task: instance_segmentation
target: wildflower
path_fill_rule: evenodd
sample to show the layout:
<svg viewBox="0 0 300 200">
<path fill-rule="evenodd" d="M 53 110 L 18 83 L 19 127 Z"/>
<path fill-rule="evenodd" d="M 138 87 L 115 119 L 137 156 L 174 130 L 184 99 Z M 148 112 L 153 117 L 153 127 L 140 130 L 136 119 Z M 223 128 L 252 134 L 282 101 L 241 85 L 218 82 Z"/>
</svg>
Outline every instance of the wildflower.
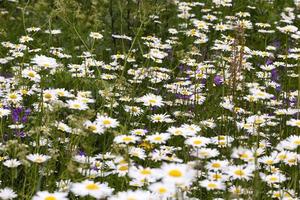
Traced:
<svg viewBox="0 0 300 200">
<path fill-rule="evenodd" d="M 36 195 L 31 199 L 34 200 L 68 200 L 67 196 L 68 194 L 69 193 L 59 192 L 50 193 L 47 191 L 40 191 L 36 193 Z"/>
<path fill-rule="evenodd" d="M 27 78 L 32 81 L 37 82 L 39 82 L 41 78 L 39 74 L 35 71 L 31 69 L 24 69 L 22 72 L 22 77 Z"/>
<path fill-rule="evenodd" d="M 87 104 L 82 102 L 83 101 L 77 100 L 67 100 L 68 107 L 71 109 L 78 110 L 87 110 L 89 108 Z"/>
<path fill-rule="evenodd" d="M 0 189 L 0 198 L 4 200 L 9 200 L 13 199 L 17 197 L 17 194 L 10 188 L 7 187 L 3 189 Z"/>
<path fill-rule="evenodd" d="M 45 69 L 54 69 L 58 67 L 59 66 L 54 58 L 49 57 L 42 55 L 34 55 L 36 56 L 32 59 L 32 63 L 36 64 L 37 66 L 42 67 Z"/>
<path fill-rule="evenodd" d="M 161 168 L 162 172 L 162 176 L 164 181 L 181 185 L 190 185 L 194 179 L 196 174 L 196 171 L 189 166 L 185 164 L 168 164 L 164 163 Z"/>
<path fill-rule="evenodd" d="M 228 170 L 227 172 L 229 176 L 231 176 L 232 179 L 242 179 L 249 180 L 253 175 L 253 168 L 250 166 L 245 166 L 239 165 L 241 166 L 229 166 Z"/>
<path fill-rule="evenodd" d="M 287 121 L 286 124 L 291 126 L 295 126 L 299 128 L 300 128 L 300 120 L 295 119 L 291 119 Z"/>
<path fill-rule="evenodd" d="M 158 96 L 150 93 L 150 94 L 145 95 L 137 100 L 140 102 L 144 102 L 142 103 L 146 106 L 155 106 L 160 107 L 164 105 L 164 103 L 161 96 Z"/>
<path fill-rule="evenodd" d="M 5 160 L 7 161 L 3 162 L 3 166 L 4 165 L 9 168 L 15 168 L 19 166 L 20 164 L 21 166 L 21 162 L 16 159 L 8 159 L 10 160 Z"/>
<path fill-rule="evenodd" d="M 150 142 L 150 143 L 157 144 L 162 144 L 166 143 L 166 141 L 170 138 L 170 134 L 168 133 L 157 133 L 153 135 L 148 135 L 146 138 L 146 140 Z"/>
<path fill-rule="evenodd" d="M 86 128 L 90 131 L 94 133 L 101 134 L 105 133 L 104 132 L 104 130 L 103 126 L 102 126 L 98 123 L 94 123 L 88 120 L 84 123 L 85 128 Z"/>
<path fill-rule="evenodd" d="M 283 174 L 277 173 L 269 175 L 261 175 L 263 180 L 264 181 L 268 183 L 269 184 L 274 184 L 283 182 L 287 179 L 286 178 Z"/>
<path fill-rule="evenodd" d="M 220 75 L 216 75 L 214 78 L 214 82 L 216 86 L 222 85 L 223 81 L 223 79 Z"/>
<path fill-rule="evenodd" d="M 33 154 L 30 154 L 26 156 L 27 159 L 35 163 L 39 163 L 37 164 L 43 163 L 50 159 L 51 158 L 50 156 L 37 153 Z"/>
<path fill-rule="evenodd" d="M 79 197 L 84 197 L 89 195 L 97 199 L 103 199 L 110 196 L 112 194 L 113 190 L 113 189 L 109 187 L 107 183 L 100 183 L 88 180 L 85 180 L 79 183 L 73 183 L 70 190 L 76 195 L 81 196 Z"/>
<path fill-rule="evenodd" d="M 121 143 L 128 144 L 135 143 L 140 139 L 136 136 L 128 135 L 118 135 L 120 136 L 116 136 L 114 139 L 114 143 L 115 142 L 118 144 L 123 144 Z"/>
<path fill-rule="evenodd" d="M 211 160 L 206 166 L 207 169 L 210 170 L 217 171 L 222 170 L 226 170 L 226 168 L 228 165 L 228 161 L 226 160 Z"/>
<path fill-rule="evenodd" d="M 200 185 L 208 190 L 224 190 L 225 188 L 225 187 L 224 183 L 220 182 L 220 181 L 204 180 L 202 181 L 200 181 Z"/>
<path fill-rule="evenodd" d="M 7 116 L 11 113 L 10 110 L 2 108 L 0 108 L 0 118 Z"/>
<path fill-rule="evenodd" d="M 114 128 L 118 126 L 119 124 L 119 122 L 117 120 L 107 116 L 99 115 L 98 115 L 96 119 L 97 124 L 98 124 L 104 127 L 105 128 Z"/>
<path fill-rule="evenodd" d="M 103 35 L 97 32 L 91 32 L 89 36 L 94 39 L 102 39 L 103 37 Z"/>
<path fill-rule="evenodd" d="M 203 137 L 199 136 L 196 136 L 194 137 L 189 138 L 184 142 L 188 145 L 190 145 L 197 148 L 206 146 L 206 145 L 210 143 L 210 139 Z"/>
<path fill-rule="evenodd" d="M 169 198 L 174 196 L 176 191 L 175 185 L 170 183 L 166 183 L 158 182 L 153 184 L 148 187 L 150 191 L 152 191 L 156 196 L 157 194 L 157 199 Z"/>
<path fill-rule="evenodd" d="M 138 190 L 132 191 L 133 190 L 129 190 L 124 192 L 119 192 L 115 195 L 109 198 L 109 200 L 140 200 L 151 200 L 152 198 L 152 197 L 149 191 Z"/>
</svg>

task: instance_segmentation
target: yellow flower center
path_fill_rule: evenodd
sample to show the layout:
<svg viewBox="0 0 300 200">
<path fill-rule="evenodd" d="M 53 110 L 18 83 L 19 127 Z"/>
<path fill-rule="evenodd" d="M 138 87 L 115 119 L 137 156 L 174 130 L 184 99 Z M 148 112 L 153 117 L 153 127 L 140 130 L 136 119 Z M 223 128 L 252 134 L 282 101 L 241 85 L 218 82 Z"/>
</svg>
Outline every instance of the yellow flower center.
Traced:
<svg viewBox="0 0 300 200">
<path fill-rule="evenodd" d="M 213 163 L 212 166 L 214 168 L 220 168 L 221 166 L 221 164 L 219 163 Z"/>
<path fill-rule="evenodd" d="M 182 131 L 178 130 L 176 132 L 175 130 L 175 135 L 182 135 Z"/>
<path fill-rule="evenodd" d="M 103 124 L 106 125 L 110 125 L 111 123 L 111 121 L 107 119 L 105 119 L 104 121 L 103 119 Z"/>
<path fill-rule="evenodd" d="M 288 161 L 288 163 L 295 163 L 296 161 L 296 159 L 290 159 L 286 161 Z"/>
<path fill-rule="evenodd" d="M 287 158 L 287 155 L 283 154 L 281 155 L 280 155 L 277 157 L 281 160 L 283 160 Z"/>
<path fill-rule="evenodd" d="M 29 77 L 34 78 L 35 77 L 35 73 L 33 72 L 29 72 L 28 75 Z"/>
<path fill-rule="evenodd" d="M 244 171 L 240 169 L 237 170 L 233 173 L 238 176 L 242 176 L 245 175 Z"/>
<path fill-rule="evenodd" d="M 52 97 L 53 96 L 49 93 L 47 93 L 43 96 L 47 99 L 51 99 Z"/>
<path fill-rule="evenodd" d="M 158 136 L 153 139 L 156 141 L 161 141 L 162 139 L 162 137 L 160 136 Z"/>
<path fill-rule="evenodd" d="M 35 162 L 38 163 L 42 163 L 44 160 L 41 158 L 39 157 L 35 159 Z"/>
<path fill-rule="evenodd" d="M 127 171 L 128 170 L 128 166 L 124 165 L 118 168 L 120 169 L 118 170 L 123 171 Z"/>
<path fill-rule="evenodd" d="M 77 109 L 81 107 L 80 104 L 74 104 L 73 107 Z"/>
<path fill-rule="evenodd" d="M 128 197 L 127 200 L 136 200 L 136 198 L 132 197 Z"/>
<path fill-rule="evenodd" d="M 94 131 L 98 128 L 96 126 L 92 125 L 87 128 L 91 131 Z"/>
<path fill-rule="evenodd" d="M 99 188 L 99 186 L 93 183 L 86 185 L 86 189 L 91 190 L 98 190 Z"/>
<path fill-rule="evenodd" d="M 49 196 L 44 199 L 45 200 L 57 200 L 57 198 L 53 196 Z"/>
<path fill-rule="evenodd" d="M 133 140 L 131 137 L 127 136 L 126 135 L 123 139 L 123 141 L 128 142 L 129 142 Z"/>
<path fill-rule="evenodd" d="M 169 171 L 169 175 L 173 177 L 176 177 L 177 178 L 182 176 L 182 172 L 180 170 L 176 169 L 173 169 Z"/>
<path fill-rule="evenodd" d="M 293 144 L 300 145 L 300 139 L 298 139 L 293 142 L 295 143 Z M 300 124 L 299 125 L 300 127 Z"/>
<path fill-rule="evenodd" d="M 248 154 L 244 153 L 243 152 L 240 156 L 241 158 L 245 158 L 244 159 L 249 157 Z"/>
<path fill-rule="evenodd" d="M 147 175 L 151 174 L 151 170 L 147 169 L 143 169 L 142 171 L 141 169 L 141 174 L 146 175 Z"/>
<path fill-rule="evenodd" d="M 272 165 L 273 164 L 273 160 L 267 160 L 265 163 L 269 165 Z"/>
<path fill-rule="evenodd" d="M 159 188 L 158 192 L 161 194 L 168 192 L 167 191 L 167 189 L 163 188 Z"/>
<path fill-rule="evenodd" d="M 151 104 L 155 104 L 157 101 L 154 99 L 150 99 L 149 102 Z"/>
<path fill-rule="evenodd" d="M 219 174 L 215 174 L 214 173 L 213 178 L 217 180 L 223 177 Z"/>
<path fill-rule="evenodd" d="M 216 188 L 218 186 L 214 183 L 210 183 L 206 186 L 209 188 Z"/>
<path fill-rule="evenodd" d="M 10 94 L 9 98 L 10 97 L 12 99 L 16 99 L 17 97 L 17 95 L 15 94 Z"/>
<path fill-rule="evenodd" d="M 276 177 L 272 177 L 271 176 L 270 181 L 274 182 L 278 180 L 278 178 Z"/>
<path fill-rule="evenodd" d="M 202 144 L 202 141 L 200 140 L 195 140 L 193 143 L 196 145 L 198 145 Z"/>
</svg>

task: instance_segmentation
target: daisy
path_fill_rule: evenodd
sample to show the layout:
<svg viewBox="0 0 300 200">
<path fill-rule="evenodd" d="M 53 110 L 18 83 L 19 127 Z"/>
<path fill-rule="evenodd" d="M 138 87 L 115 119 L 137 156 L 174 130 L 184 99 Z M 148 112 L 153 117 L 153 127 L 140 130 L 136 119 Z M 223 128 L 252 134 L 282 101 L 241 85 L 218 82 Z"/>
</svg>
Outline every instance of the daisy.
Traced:
<svg viewBox="0 0 300 200">
<path fill-rule="evenodd" d="M 13 199 L 17 197 L 17 194 L 11 189 L 7 187 L 3 189 L 0 189 L 0 198 L 4 200 L 9 200 Z"/>
<path fill-rule="evenodd" d="M 50 159 L 51 158 L 50 156 L 37 153 L 35 154 L 30 154 L 26 156 L 27 159 L 35 163 L 39 163 L 37 164 L 43 163 Z"/>
<path fill-rule="evenodd" d="M 228 175 L 224 174 L 220 172 L 216 172 L 218 171 L 214 172 L 208 172 L 208 176 L 207 176 L 209 180 L 219 181 L 224 182 L 224 181 L 228 181 L 229 179 Z"/>
<path fill-rule="evenodd" d="M 225 188 L 225 187 L 224 183 L 220 182 L 220 181 L 204 180 L 202 181 L 200 181 L 200 185 L 208 190 L 224 190 Z"/>
<path fill-rule="evenodd" d="M 139 139 L 139 137 L 130 135 L 118 135 L 120 136 L 116 136 L 114 139 L 114 142 L 118 144 L 127 144 L 136 143 Z"/>
<path fill-rule="evenodd" d="M 300 159 L 300 157 L 297 153 L 293 152 L 288 152 L 285 159 L 284 158 L 284 163 L 290 166 L 292 166 L 297 165 Z"/>
<path fill-rule="evenodd" d="M 150 93 L 150 94 L 145 95 L 138 99 L 139 102 L 143 102 L 143 105 L 148 106 L 155 106 L 160 107 L 164 105 L 163 101 L 161 96 L 158 96 Z"/>
<path fill-rule="evenodd" d="M 283 174 L 279 173 L 274 173 L 276 174 L 266 175 L 260 175 L 262 176 L 262 180 L 268 183 L 269 184 L 274 184 L 283 182 L 287 179 L 286 178 Z"/>
<path fill-rule="evenodd" d="M 286 139 L 287 141 L 293 149 L 295 149 L 300 146 L 300 136 L 292 135 L 290 136 Z M 300 123 L 300 120 L 299 121 Z"/>
<path fill-rule="evenodd" d="M 291 25 L 287 25 L 283 27 L 277 27 L 278 30 L 283 33 L 290 34 L 288 33 L 293 33 L 297 32 L 298 28 L 295 26 Z"/>
<path fill-rule="evenodd" d="M 53 101 L 57 100 L 57 95 L 55 90 L 48 89 L 48 90 L 43 91 L 43 101 L 46 102 Z"/>
<path fill-rule="evenodd" d="M 122 163 L 118 165 L 117 164 L 115 172 L 119 175 L 117 176 L 124 176 L 128 173 L 129 169 L 129 167 L 128 163 Z"/>
<path fill-rule="evenodd" d="M 148 189 L 152 192 L 157 196 L 155 199 L 163 199 L 170 198 L 174 196 L 176 192 L 176 188 L 174 184 L 158 182 L 159 183 L 155 183 L 149 186 Z"/>
<path fill-rule="evenodd" d="M 82 197 L 90 195 L 91 196 L 97 199 L 103 199 L 111 195 L 113 191 L 113 189 L 109 187 L 107 183 L 100 183 L 88 180 L 84 180 L 83 182 L 79 183 L 73 183 L 71 186 L 70 190 L 76 195 Z"/>
<path fill-rule="evenodd" d="M 270 156 L 264 156 L 258 159 L 258 162 L 260 162 L 270 166 L 271 165 L 273 165 L 279 162 L 279 159 L 277 159 L 277 155 L 275 154 L 274 154 Z"/>
<path fill-rule="evenodd" d="M 67 195 L 68 197 L 68 193 L 62 192 L 58 192 L 50 193 L 47 191 L 40 191 L 31 199 L 34 200 L 68 200 Z"/>
<path fill-rule="evenodd" d="M 153 123 L 161 122 L 165 122 L 169 123 L 174 121 L 170 118 L 170 115 L 164 114 L 155 114 L 150 116 L 151 120 Z"/>
<path fill-rule="evenodd" d="M 217 149 L 207 148 L 197 148 L 197 150 L 195 150 L 190 154 L 201 159 L 206 159 L 215 157 L 219 155 L 220 154 L 218 150 Z"/>
<path fill-rule="evenodd" d="M 136 147 L 131 147 L 129 150 L 129 155 L 136 157 L 142 160 L 143 160 L 147 157 L 144 149 Z"/>
<path fill-rule="evenodd" d="M 82 101 L 76 100 L 67 100 L 67 104 L 70 109 L 79 110 L 87 110 L 89 108 L 87 104 L 83 103 Z"/>
<path fill-rule="evenodd" d="M 236 195 L 239 195 L 244 194 L 244 188 L 240 187 L 242 186 L 236 186 L 234 185 L 230 187 L 229 190 L 230 192 Z"/>
<path fill-rule="evenodd" d="M 101 134 L 103 134 L 105 130 L 104 129 L 100 124 L 91 122 L 91 121 L 88 120 L 84 123 L 84 127 L 90 131 L 94 133 Z"/>
<path fill-rule="evenodd" d="M 196 171 L 189 166 L 185 164 L 168 164 L 164 163 L 161 168 L 161 174 L 163 178 L 163 181 L 166 182 L 173 183 L 181 185 L 190 185 L 194 179 L 196 174 Z"/>
<path fill-rule="evenodd" d="M 234 165 L 236 166 L 229 166 L 229 167 L 227 172 L 229 176 L 231 176 L 232 179 L 244 179 L 249 180 L 253 175 L 253 167 L 246 166 L 242 165 L 238 166 Z"/>
<path fill-rule="evenodd" d="M 193 132 L 186 128 L 180 127 L 169 127 L 167 131 L 169 133 L 172 135 L 177 136 L 181 136 L 186 137 L 194 134 L 193 133 Z"/>
<path fill-rule="evenodd" d="M 185 142 L 186 144 L 197 148 L 205 146 L 210 143 L 210 139 L 209 139 L 205 137 L 200 136 L 196 136 L 194 137 L 188 138 Z"/>
<path fill-rule="evenodd" d="M 145 140 L 149 141 L 150 143 L 157 144 L 162 144 L 166 143 L 166 141 L 170 138 L 170 134 L 168 133 L 156 133 L 153 135 L 148 135 Z"/>
<path fill-rule="evenodd" d="M 129 172 L 128 176 L 134 179 L 141 180 L 149 182 L 153 182 L 156 181 L 155 172 L 156 171 L 150 168 L 149 167 L 145 168 L 141 166 L 137 166 L 139 167 L 132 167 Z"/>
<path fill-rule="evenodd" d="M 254 159 L 254 155 L 252 151 L 248 149 L 241 147 L 237 147 L 239 148 L 234 148 L 231 156 L 233 158 L 238 158 L 243 160 L 247 162 L 252 161 Z"/>
<path fill-rule="evenodd" d="M 56 125 L 57 129 L 65 132 L 70 133 L 72 132 L 72 128 L 70 127 L 66 124 L 62 122 L 57 122 Z"/>
<path fill-rule="evenodd" d="M 105 128 L 114 128 L 118 126 L 119 126 L 119 122 L 117 120 L 107 116 L 102 115 L 98 115 L 96 119 L 97 124 L 98 124 L 102 126 Z"/>
<path fill-rule="evenodd" d="M 8 102 L 15 103 L 15 104 L 20 102 L 22 100 L 22 96 L 18 93 L 14 92 L 10 92 L 12 93 L 8 93 L 6 97 L 6 99 Z"/>
<path fill-rule="evenodd" d="M 45 69 L 53 69 L 58 67 L 59 66 L 54 58 L 49 57 L 42 55 L 35 55 L 35 56 L 32 60 L 31 62 L 37 65 L 37 66 L 42 67 Z"/>
<path fill-rule="evenodd" d="M 39 74 L 35 71 L 31 69 L 24 69 L 22 72 L 22 77 L 27 78 L 32 81 L 37 82 L 39 82 L 41 78 Z"/>
<path fill-rule="evenodd" d="M 11 113 L 11 111 L 7 109 L 1 108 L 0 109 L 0 118 L 7 116 Z"/>
<path fill-rule="evenodd" d="M 149 191 L 138 190 L 132 191 L 133 190 L 129 190 L 124 192 L 119 192 L 115 195 L 107 199 L 110 200 L 151 200 L 153 199 Z"/>
<path fill-rule="evenodd" d="M 3 165 L 9 168 L 15 168 L 19 166 L 20 164 L 21 166 L 21 162 L 16 159 L 8 159 L 10 160 L 5 160 L 7 161 L 3 162 Z"/>
<path fill-rule="evenodd" d="M 148 131 L 145 129 L 135 129 L 131 131 L 130 130 L 130 134 L 141 136 L 144 136 Z"/>
<path fill-rule="evenodd" d="M 229 163 L 227 160 L 212 160 L 208 162 L 206 166 L 207 169 L 209 170 L 218 171 L 222 170 L 226 170 L 227 167 Z"/>
<path fill-rule="evenodd" d="M 291 119 L 287 121 L 286 124 L 291 126 L 295 126 L 299 128 L 300 128 L 300 120 L 296 119 Z"/>
<path fill-rule="evenodd" d="M 125 109 L 125 111 L 130 113 L 131 115 L 135 116 L 139 116 L 143 111 L 140 107 L 136 106 L 127 106 L 126 104 Z"/>
</svg>

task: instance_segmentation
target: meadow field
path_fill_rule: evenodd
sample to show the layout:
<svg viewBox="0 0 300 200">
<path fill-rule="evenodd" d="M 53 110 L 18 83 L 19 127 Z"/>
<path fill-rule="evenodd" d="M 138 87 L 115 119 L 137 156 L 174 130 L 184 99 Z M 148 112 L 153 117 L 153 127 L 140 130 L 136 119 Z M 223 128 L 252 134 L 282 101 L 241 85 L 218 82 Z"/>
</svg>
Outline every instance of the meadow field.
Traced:
<svg viewBox="0 0 300 200">
<path fill-rule="evenodd" d="M 5 200 L 232 200 L 300 200 L 300 0 L 291 0 L 0 0 L 0 199 Z"/>
</svg>

